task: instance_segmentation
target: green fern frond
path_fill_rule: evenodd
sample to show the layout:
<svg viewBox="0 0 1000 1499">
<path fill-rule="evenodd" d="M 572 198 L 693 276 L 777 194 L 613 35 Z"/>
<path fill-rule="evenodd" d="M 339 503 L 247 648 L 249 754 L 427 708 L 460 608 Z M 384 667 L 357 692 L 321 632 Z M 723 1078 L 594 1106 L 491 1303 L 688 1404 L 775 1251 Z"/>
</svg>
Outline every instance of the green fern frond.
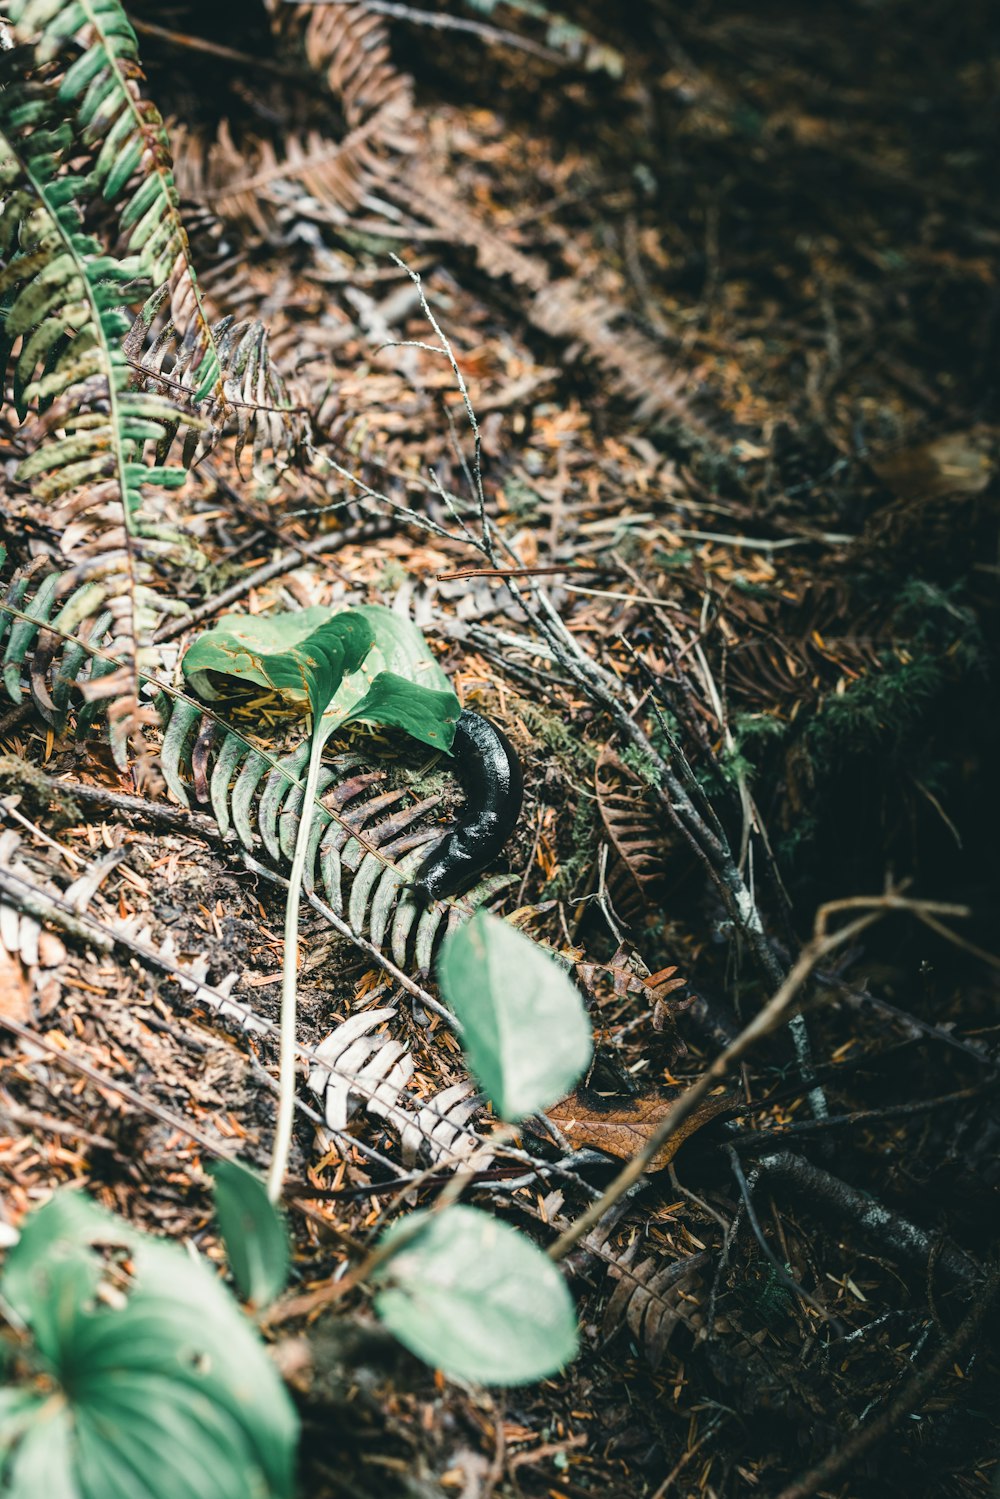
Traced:
<svg viewBox="0 0 1000 1499">
<path fill-rule="evenodd" d="M 60 686 L 45 675 L 56 670 L 53 631 L 69 626 L 86 633 L 106 611 L 112 622 L 105 643 L 122 665 L 84 673 L 85 719 L 106 705 L 116 759 L 124 765 L 130 740 L 142 747 L 142 725 L 155 720 L 140 700 L 141 673 L 156 661 L 146 642 L 172 602 L 156 586 L 161 566 L 201 565 L 162 494 L 185 484 L 185 470 L 166 457 L 180 426 L 186 427 L 184 462 L 190 464 L 229 428 L 235 429 L 237 459 L 251 438 L 255 458 L 293 446 L 305 431 L 269 358 L 264 327 L 224 319 L 213 329 L 205 317 L 188 253 L 162 120 L 138 95 L 141 73 L 133 34 L 118 0 L 2 0 L 20 45 L 0 56 L 0 377 L 11 367 L 13 400 L 29 455 L 17 471 L 54 531 L 63 535 L 68 563 L 29 597 L 26 607 L 49 628 L 33 632 L 30 646 L 4 662 L 8 695 L 20 696 L 22 666 L 29 671 L 33 701 L 53 725 L 61 723 Z M 120 210 L 128 251 L 116 258 L 83 226 L 82 206 L 99 191 Z M 150 325 L 169 300 L 173 316 L 154 342 L 149 366 L 143 352 Z M 162 279 L 136 320 L 127 311 Z M 94 168 L 84 176 L 88 149 Z"/>
<path fill-rule="evenodd" d="M 0 251 L 9 259 L 0 276 L 0 291 L 15 293 L 4 320 L 7 337 L 23 339 L 15 370 L 15 400 L 21 420 L 36 401 L 43 409 L 35 424 L 41 437 L 57 431 L 22 463 L 17 476 L 34 481 L 37 498 L 48 501 L 104 480 L 118 487 L 127 532 L 134 533 L 143 482 L 177 488 L 187 477 L 182 469 L 148 468 L 140 460 L 146 440 L 162 441 L 177 411 L 166 398 L 129 389 L 130 371 L 121 346 L 131 324 L 121 307 L 133 294 L 139 266 L 135 259 L 114 260 L 82 226 L 79 204 L 86 194 L 84 181 L 60 167 L 69 136 L 64 128 L 46 129 L 46 95 L 29 84 L 18 87 L 0 73 L 0 191 L 7 190 L 0 214 Z"/>
<path fill-rule="evenodd" d="M 261 352 L 252 365 L 251 396 L 246 395 L 246 359 L 238 360 L 231 340 L 221 349 L 218 334 L 205 309 L 181 215 L 168 135 L 156 106 L 142 97 L 143 74 L 135 35 L 119 0 L 4 0 L 16 40 L 33 48 L 36 66 L 66 66 L 58 83 L 58 104 L 71 115 L 75 138 L 96 156 L 87 183 L 118 209 L 118 222 L 139 275 L 157 289 L 156 312 L 169 300 L 169 333 L 176 351 L 170 386 L 190 392 L 184 461 L 187 465 L 204 455 L 232 424 L 236 428 L 239 453 L 252 435 L 255 463 L 269 447 L 278 458 L 298 449 L 306 434 L 304 422 L 267 355 L 265 330 L 256 324 Z M 138 386 L 162 393 L 164 387 L 149 379 L 141 349 L 129 349 Z M 147 310 L 140 325 L 148 331 L 153 315 Z M 176 419 L 169 435 L 171 440 L 180 424 Z"/>
<path fill-rule="evenodd" d="M 168 137 L 159 112 L 139 91 L 144 79 L 136 38 L 119 0 L 9 0 L 6 9 L 17 40 L 33 45 L 38 66 L 63 59 L 69 50 L 80 49 L 59 82 L 58 97 L 63 106 L 73 110 L 77 134 L 84 145 L 98 152 L 90 178 L 107 201 L 120 207 L 120 227 L 128 236 L 128 250 L 152 285 L 168 284 L 173 320 L 190 332 L 189 366 L 193 374 L 195 398 L 200 401 L 221 384 L 221 367 L 190 255 L 187 235 L 181 218 Z"/>
<path fill-rule="evenodd" d="M 115 648 L 125 665 L 93 686 L 108 701 L 112 738 L 119 762 L 149 716 L 140 706 L 138 645 L 145 619 L 157 617 L 142 601 L 144 590 L 152 597 L 150 557 L 158 544 L 141 515 L 144 486 L 173 489 L 185 482 L 184 469 L 143 463 L 145 443 L 164 444 L 176 420 L 176 407 L 163 396 L 133 389 L 122 343 L 131 323 L 121 306 L 135 295 L 136 257 L 114 260 L 82 226 L 80 207 L 88 185 L 66 165 L 73 138 L 64 121 L 53 124 L 52 89 L 26 79 L 23 53 L 12 52 L 0 57 L 0 250 L 6 262 L 0 275 L 7 351 L 20 339 L 14 370 L 14 400 L 21 418 L 35 405 L 38 412 L 23 429 L 29 454 L 16 472 L 57 529 L 74 524 L 73 566 L 46 603 L 60 603 L 59 620 L 72 616 L 78 624 L 109 606 L 115 622 Z M 94 565 L 101 579 L 87 589 L 85 615 L 76 589 L 96 581 L 86 575 Z"/>
</svg>

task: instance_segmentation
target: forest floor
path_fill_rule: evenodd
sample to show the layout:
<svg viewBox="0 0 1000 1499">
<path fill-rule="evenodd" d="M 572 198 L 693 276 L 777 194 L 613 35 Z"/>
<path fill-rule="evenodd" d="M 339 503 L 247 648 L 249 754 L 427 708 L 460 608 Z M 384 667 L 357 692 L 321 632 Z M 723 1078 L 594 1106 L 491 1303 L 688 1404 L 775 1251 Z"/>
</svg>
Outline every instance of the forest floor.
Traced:
<svg viewBox="0 0 1000 1499">
<path fill-rule="evenodd" d="M 504 34 L 439 29 L 419 15 L 369 16 L 365 8 L 135 2 L 134 17 L 153 99 L 173 124 L 177 175 L 212 310 L 264 321 L 275 360 L 310 413 L 313 449 L 298 470 L 250 475 L 224 443 L 191 476 L 182 497 L 209 568 L 173 579 L 183 625 L 160 658 L 167 672 L 225 588 L 242 609 L 389 602 L 419 623 L 464 702 L 500 723 L 523 759 L 527 798 L 494 907 L 573 960 L 593 1014 L 599 1060 L 576 1101 L 571 1144 L 604 1149 L 567 1179 L 506 1189 L 502 1167 L 467 1194 L 548 1243 L 772 993 L 828 902 L 872 897 L 878 921 L 825 957 L 804 990 L 812 1065 L 803 1067 L 786 1029 L 756 1047 L 680 1148 L 567 1262 L 584 1332 L 578 1362 L 540 1386 L 498 1393 L 452 1384 L 378 1340 L 363 1292 L 334 1316 L 274 1319 L 268 1332 L 304 1415 L 303 1495 L 565 1499 L 818 1494 L 845 1499 L 996 1495 L 1000 1380 L 992 1302 L 1000 1220 L 997 1111 L 998 523 L 1000 18 L 986 0 L 869 0 L 578 7 L 561 31 L 505 5 L 447 8 Z M 60 1183 L 85 1184 L 107 1207 L 219 1257 L 206 1164 L 214 1147 L 267 1163 L 274 1118 L 272 1035 L 230 1023 L 192 989 L 201 978 L 266 1022 L 277 1018 L 283 901 L 259 844 L 250 870 L 188 773 L 189 811 L 160 784 L 120 774 L 102 737 L 57 741 L 25 703 L 0 710 L 0 852 L 41 886 L 73 895 L 94 927 L 3 937 L 0 1012 L 21 1028 L 0 1057 L 0 1171 L 14 1218 Z M 397 1205 L 430 1202 L 390 1125 L 352 1105 L 349 1149 L 323 1133 L 304 1074 L 288 1192 L 297 1295 L 325 1282 Z M 301 1040 L 314 1047 L 354 1013 L 373 1009 L 371 1056 L 392 1037 L 415 1059 L 411 1097 L 431 1103 L 464 1078 L 457 1042 L 376 960 L 309 907 L 302 920 Z M 719 832 L 763 920 L 773 964 L 762 971 L 728 887 L 671 820 L 656 768 L 573 667 L 582 652 Z M 373 781 L 352 794 L 456 800 L 451 777 L 391 741 L 354 738 Z M 410 271 L 452 349 L 479 426 L 485 499 L 502 546 L 482 556 L 469 414 Z M 546 647 L 532 620 L 551 608 L 567 626 L 565 653 Z M 886 889 L 962 912 L 879 907 Z M 11 523 L 13 560 L 31 556 L 37 533 Z M 280 746 L 283 719 L 252 725 Z"/>
</svg>

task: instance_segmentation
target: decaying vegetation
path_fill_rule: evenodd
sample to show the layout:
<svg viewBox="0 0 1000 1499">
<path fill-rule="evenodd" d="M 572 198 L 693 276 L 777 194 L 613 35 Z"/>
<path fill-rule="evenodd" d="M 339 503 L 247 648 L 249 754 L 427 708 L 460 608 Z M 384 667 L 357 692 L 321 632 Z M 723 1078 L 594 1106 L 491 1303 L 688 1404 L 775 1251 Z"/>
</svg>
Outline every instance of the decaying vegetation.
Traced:
<svg viewBox="0 0 1000 1499">
<path fill-rule="evenodd" d="M 988 5 L 900 4 L 577 7 L 570 18 L 522 0 L 125 5 L 134 35 L 109 0 L 7 0 L 0 70 L 0 285 L 3 349 L 0 791 L 0 1162 L 9 1230 L 58 1185 L 77 1184 L 138 1227 L 221 1254 L 207 1167 L 217 1155 L 267 1168 L 274 1126 L 284 892 L 303 806 L 308 746 L 286 704 L 251 688 L 207 705 L 186 689 L 181 655 L 219 615 L 387 604 L 421 628 L 463 705 L 490 715 L 516 746 L 525 772 L 525 811 L 504 858 L 473 892 L 571 971 L 594 1021 L 595 1061 L 573 1094 L 514 1136 L 496 1130 L 438 1001 L 434 963 L 456 908 L 414 909 L 402 882 L 459 800 L 445 760 L 387 730 L 357 728 L 331 741 L 317 787 L 329 820 L 309 853 L 300 930 L 297 1120 L 284 1196 L 293 1241 L 292 1286 L 259 1319 L 302 1420 L 302 1494 L 447 1496 L 973 1496 L 996 1492 L 996 1238 L 997 558 L 996 17 Z M 578 1300 L 583 1351 L 560 1376 L 502 1393 L 441 1379 L 395 1346 L 376 1322 L 359 1264 L 387 1222 L 456 1190 L 551 1251 Z"/>
</svg>

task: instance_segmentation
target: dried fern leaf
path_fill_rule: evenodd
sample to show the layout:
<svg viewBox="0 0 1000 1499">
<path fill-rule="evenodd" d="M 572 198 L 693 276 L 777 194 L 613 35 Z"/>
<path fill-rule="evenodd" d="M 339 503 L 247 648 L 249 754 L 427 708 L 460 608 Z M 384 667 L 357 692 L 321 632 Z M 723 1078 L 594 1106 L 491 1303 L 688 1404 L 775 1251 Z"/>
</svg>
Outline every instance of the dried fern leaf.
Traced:
<svg viewBox="0 0 1000 1499">
<path fill-rule="evenodd" d="M 185 199 L 209 209 L 224 221 L 242 224 L 262 239 L 279 242 L 285 241 L 290 226 L 298 221 L 343 224 L 366 203 L 392 169 L 392 158 L 379 150 L 379 132 L 384 119 L 376 113 L 338 141 L 313 129 L 301 135 L 291 132 L 277 146 L 266 138 L 244 137 L 236 146 L 227 121 L 220 122 L 216 139 L 205 146 L 182 126 L 175 134 L 179 180 Z"/>
<path fill-rule="evenodd" d="M 419 1101 L 405 1091 L 416 1074 L 416 1064 L 405 1043 L 386 1029 L 398 1014 L 392 1006 L 357 1012 L 342 1023 L 315 1049 L 316 1062 L 309 1075 L 309 1088 L 320 1098 L 326 1121 L 335 1138 L 324 1137 L 324 1148 L 330 1149 L 360 1107 L 390 1126 L 399 1136 L 404 1160 L 411 1165 L 421 1153 L 434 1166 L 456 1166 L 482 1147 L 484 1141 L 468 1124 L 484 1102 L 471 1081 L 463 1080 Z"/>
<path fill-rule="evenodd" d="M 227 121 L 220 125 L 216 139 L 205 147 L 182 126 L 176 136 L 179 186 L 183 196 L 227 220 L 243 222 L 264 239 L 286 238 L 289 224 L 299 220 L 344 223 L 362 207 L 380 216 L 386 205 L 377 197 L 415 148 L 412 114 L 412 80 L 393 65 L 382 21 L 360 4 L 321 6 L 268 3 L 276 33 L 284 45 L 303 51 L 310 67 L 321 77 L 336 100 L 347 129 L 339 140 L 313 129 L 301 134 L 289 132 L 280 143 L 245 136 L 235 143 Z"/>
<path fill-rule="evenodd" d="M 405 206 L 415 208 L 451 242 L 461 244 L 473 254 L 484 273 L 498 280 L 508 280 L 530 295 L 523 304 L 527 318 L 547 337 L 571 344 L 602 373 L 614 391 L 634 407 L 638 419 L 654 424 L 676 424 L 693 437 L 710 440 L 711 434 L 689 405 L 690 374 L 670 361 L 656 341 L 630 324 L 628 309 L 591 290 L 574 275 L 553 279 L 544 259 L 520 250 L 461 200 L 458 194 L 429 165 L 413 165 L 392 192 Z"/>
<path fill-rule="evenodd" d="M 604 748 L 595 766 L 594 783 L 600 818 L 616 855 L 609 873 L 608 888 L 614 908 L 621 918 L 632 925 L 639 920 L 648 902 L 650 889 L 664 873 L 664 850 L 661 824 L 644 795 L 643 782 L 612 752 Z"/>
<path fill-rule="evenodd" d="M 391 120 L 395 127 L 391 142 L 397 151 L 409 150 L 406 129 L 412 108 L 412 80 L 396 68 L 391 55 L 386 31 L 381 19 L 362 3 L 323 6 L 289 5 L 275 8 L 284 13 L 279 18 L 291 28 L 303 28 L 305 52 L 310 66 L 324 77 L 329 90 L 340 100 L 348 128 L 353 130 L 376 113 L 382 114 L 385 132 Z"/>
<path fill-rule="evenodd" d="M 166 303 L 168 288 L 164 286 L 147 299 L 124 342 L 124 351 L 133 371 L 133 383 L 138 389 L 188 398 L 191 416 L 184 416 L 184 408 L 178 406 L 178 418 L 157 454 L 164 458 L 180 425 L 186 426 L 182 462 L 189 467 L 200 461 L 228 430 L 235 430 L 235 459 L 238 466 L 245 448 L 251 443 L 254 467 L 259 467 L 269 450 L 278 461 L 294 458 L 308 434 L 308 420 L 303 408 L 294 405 L 284 380 L 270 358 L 268 331 L 258 319 L 237 320 L 227 315 L 210 326 L 220 376 L 207 393 L 199 395 L 200 367 L 195 361 L 197 347 L 190 337 L 190 330 L 170 317 L 147 345 L 147 337 Z"/>
<path fill-rule="evenodd" d="M 608 1273 L 618 1282 L 605 1310 L 601 1329 L 610 1337 L 624 1322 L 654 1370 L 661 1364 L 676 1328 L 682 1324 L 695 1332 L 701 1324 L 698 1299 L 691 1293 L 699 1270 L 708 1260 L 707 1254 L 697 1254 L 685 1260 L 664 1262 L 659 1256 L 650 1256 L 637 1263 L 639 1241 L 637 1237 Z"/>
</svg>

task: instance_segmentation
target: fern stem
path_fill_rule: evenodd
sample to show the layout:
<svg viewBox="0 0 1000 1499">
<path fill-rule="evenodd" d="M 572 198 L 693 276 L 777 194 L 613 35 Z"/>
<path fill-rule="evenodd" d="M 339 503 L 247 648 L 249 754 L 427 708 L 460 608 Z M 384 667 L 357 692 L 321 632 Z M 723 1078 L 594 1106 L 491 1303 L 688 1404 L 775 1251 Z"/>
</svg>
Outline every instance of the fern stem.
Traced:
<svg viewBox="0 0 1000 1499">
<path fill-rule="evenodd" d="M 180 310 L 184 303 L 183 287 L 193 303 L 193 323 L 198 327 L 202 348 L 195 347 L 191 364 L 197 375 L 196 400 L 203 398 L 212 387 L 222 388 L 221 366 L 213 330 L 207 315 L 191 258 L 187 235 L 180 213 L 172 170 L 172 158 L 168 133 L 155 106 L 141 106 L 134 76 L 122 64 L 123 52 L 127 63 L 138 67 L 138 53 L 130 27 L 125 41 L 121 31 L 111 36 L 103 23 L 101 8 L 89 0 L 79 0 L 80 7 L 100 47 L 101 59 L 113 83 L 113 94 L 120 110 L 128 113 L 131 125 L 128 139 L 144 142 L 143 183 L 156 179 L 163 217 L 171 226 L 165 243 L 157 233 L 148 245 L 140 247 L 140 257 L 153 282 L 168 282 L 172 313 L 181 321 Z M 112 19 L 126 21 L 124 8 Z"/>
<path fill-rule="evenodd" d="M 294 1116 L 296 1065 L 296 1030 L 298 931 L 300 900 L 306 858 L 313 818 L 310 813 L 315 801 L 325 739 L 317 719 L 313 728 L 302 814 L 299 820 L 286 900 L 280 1017 L 279 1056 L 279 1094 L 274 1143 L 267 1181 L 267 1193 L 272 1204 L 280 1198 L 289 1157 Z"/>
</svg>

